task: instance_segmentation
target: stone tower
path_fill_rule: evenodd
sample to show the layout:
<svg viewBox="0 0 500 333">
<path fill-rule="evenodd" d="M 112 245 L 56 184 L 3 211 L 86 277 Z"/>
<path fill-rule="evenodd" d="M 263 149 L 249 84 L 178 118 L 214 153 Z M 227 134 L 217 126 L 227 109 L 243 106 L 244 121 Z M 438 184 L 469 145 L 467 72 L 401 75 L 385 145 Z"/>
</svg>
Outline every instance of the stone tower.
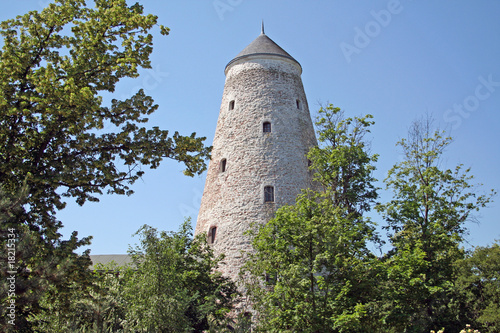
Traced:
<svg viewBox="0 0 500 333">
<path fill-rule="evenodd" d="M 311 186 L 311 174 L 308 170 L 308 161 L 306 155 L 310 147 L 317 144 L 305 94 L 301 79 L 302 66 L 291 56 L 267 36 L 262 27 L 262 33 L 232 60 L 225 67 L 226 80 L 213 145 L 212 157 L 209 166 L 196 227 L 195 234 L 205 234 L 217 255 L 222 253 L 226 256 L 219 269 L 226 275 L 235 279 L 245 259 L 241 251 L 251 251 L 249 239 L 244 234 L 252 222 L 265 223 L 270 220 L 277 208 L 285 204 L 293 204 L 298 192 Z"/>
</svg>

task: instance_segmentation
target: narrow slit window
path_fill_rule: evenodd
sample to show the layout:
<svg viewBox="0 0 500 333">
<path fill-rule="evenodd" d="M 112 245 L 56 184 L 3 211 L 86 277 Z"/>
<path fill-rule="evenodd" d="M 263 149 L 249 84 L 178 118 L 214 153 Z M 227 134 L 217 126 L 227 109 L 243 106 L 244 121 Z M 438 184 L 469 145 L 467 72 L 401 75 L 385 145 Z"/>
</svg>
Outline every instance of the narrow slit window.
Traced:
<svg viewBox="0 0 500 333">
<path fill-rule="evenodd" d="M 265 273 L 264 275 L 265 283 L 268 285 L 272 285 L 276 284 L 277 280 L 277 274 L 270 275 L 270 274 Z"/>
<path fill-rule="evenodd" d="M 215 227 L 211 227 L 208 234 L 208 240 L 209 244 L 213 244 L 215 241 L 216 237 L 217 227 L 213 226 Z"/>
<path fill-rule="evenodd" d="M 264 189 L 264 202 L 274 202 L 274 187 L 272 186 L 265 186 Z"/>
<path fill-rule="evenodd" d="M 264 122 L 263 125 L 263 132 L 266 133 L 270 133 L 271 131 L 271 123 L 269 122 Z"/>
<path fill-rule="evenodd" d="M 231 100 L 229 103 L 229 110 L 234 110 L 235 104 L 235 100 Z"/>
<path fill-rule="evenodd" d="M 224 172 L 226 171 L 226 167 L 227 161 L 225 158 L 221 160 L 220 167 L 220 172 Z"/>
<path fill-rule="evenodd" d="M 299 99 L 296 100 L 296 105 L 297 109 L 301 109 L 301 103 Z"/>
</svg>

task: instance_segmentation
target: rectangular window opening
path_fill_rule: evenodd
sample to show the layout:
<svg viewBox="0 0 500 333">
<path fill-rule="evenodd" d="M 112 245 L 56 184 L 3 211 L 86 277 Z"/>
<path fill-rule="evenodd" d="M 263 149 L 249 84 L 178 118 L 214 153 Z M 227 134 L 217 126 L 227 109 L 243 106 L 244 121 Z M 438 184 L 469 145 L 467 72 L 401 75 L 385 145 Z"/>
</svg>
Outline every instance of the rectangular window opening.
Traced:
<svg viewBox="0 0 500 333">
<path fill-rule="evenodd" d="M 274 187 L 272 186 L 267 186 L 265 187 L 264 188 L 264 201 L 267 202 L 274 202 Z"/>
<path fill-rule="evenodd" d="M 226 159 L 222 159 L 221 161 L 220 168 L 220 172 L 225 172 L 226 170 L 226 165 L 227 161 Z"/>
<path fill-rule="evenodd" d="M 263 132 L 266 133 L 270 133 L 271 131 L 271 123 L 269 122 L 264 122 L 263 125 Z"/>
<path fill-rule="evenodd" d="M 213 244 L 215 241 L 216 234 L 217 228 L 217 227 L 213 226 L 215 227 L 211 227 L 208 235 L 208 240 L 209 244 Z"/>
</svg>

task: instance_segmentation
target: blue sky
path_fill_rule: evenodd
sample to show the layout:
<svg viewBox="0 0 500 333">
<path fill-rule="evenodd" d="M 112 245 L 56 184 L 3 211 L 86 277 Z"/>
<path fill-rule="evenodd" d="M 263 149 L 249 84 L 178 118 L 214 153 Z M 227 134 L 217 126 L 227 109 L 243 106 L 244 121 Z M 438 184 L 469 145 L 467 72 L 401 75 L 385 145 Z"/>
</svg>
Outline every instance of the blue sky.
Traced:
<svg viewBox="0 0 500 333">
<path fill-rule="evenodd" d="M 261 19 L 265 22 L 265 33 L 300 62 L 303 68 L 302 77 L 312 116 L 321 105 L 330 102 L 343 109 L 350 116 L 372 114 L 376 123 L 372 131 L 372 151 L 380 155 L 375 177 L 383 180 L 391 166 L 401 160 L 401 152 L 394 144 L 406 134 L 411 121 L 431 113 L 442 128 L 450 128 L 454 141 L 445 154 L 444 165 L 451 168 L 460 163 L 470 167 L 477 183 L 484 183 L 483 190 L 500 189 L 499 165 L 500 161 L 500 2 L 494 0 L 472 1 L 460 0 L 450 1 L 338 1 L 324 0 L 304 1 L 252 0 L 162 1 L 142 0 L 146 12 L 158 15 L 159 23 L 171 27 L 171 35 L 164 37 L 154 30 L 154 52 L 152 56 L 152 69 L 143 70 L 139 79 L 122 81 L 118 86 L 114 98 L 129 97 L 141 87 L 161 106 L 150 119 L 150 124 L 185 134 L 194 132 L 207 137 L 207 145 L 211 144 L 215 130 L 224 83 L 224 66 L 260 33 Z M 145 169 L 146 175 L 133 186 L 135 194 L 129 197 L 104 195 L 99 203 L 88 203 L 81 207 L 72 202 L 58 216 L 65 226 L 63 232 L 66 237 L 75 229 L 82 236 L 93 235 L 92 254 L 126 253 L 129 244 L 138 242 L 132 235 L 141 225 L 148 224 L 162 230 L 176 230 L 186 217 L 190 216 L 195 224 L 206 175 L 190 178 L 182 175 L 182 166 L 174 161 L 166 160 L 157 170 Z M 468 244 L 485 246 L 500 238 L 500 202 L 498 196 L 495 202 L 478 214 L 479 224 L 469 224 Z M 22 0 L 18 1 L 2 1 L 0 21 L 31 10 L 41 10 L 49 0 Z M 381 190 L 381 201 L 391 197 Z M 383 224 L 382 220 L 375 216 L 377 223 Z"/>
</svg>

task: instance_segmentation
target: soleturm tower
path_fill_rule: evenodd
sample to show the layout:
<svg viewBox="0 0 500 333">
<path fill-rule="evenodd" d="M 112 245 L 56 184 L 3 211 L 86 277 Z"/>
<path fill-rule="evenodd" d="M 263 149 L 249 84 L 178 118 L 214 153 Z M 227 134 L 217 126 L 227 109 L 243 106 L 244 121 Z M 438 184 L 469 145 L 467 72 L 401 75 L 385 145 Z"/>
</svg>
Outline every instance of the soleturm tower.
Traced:
<svg viewBox="0 0 500 333">
<path fill-rule="evenodd" d="M 226 65 L 225 72 L 226 78 L 213 145 L 212 156 L 209 166 L 196 227 L 195 234 L 205 234 L 217 255 L 226 254 L 219 270 L 235 280 L 246 257 L 241 253 L 252 250 L 249 238 L 244 234 L 253 222 L 265 223 L 271 219 L 276 209 L 285 204 L 293 204 L 299 191 L 311 186 L 311 176 L 306 155 L 310 147 L 317 144 L 301 77 L 302 69 L 300 63 L 268 37 L 262 27 L 262 33 Z"/>
</svg>

